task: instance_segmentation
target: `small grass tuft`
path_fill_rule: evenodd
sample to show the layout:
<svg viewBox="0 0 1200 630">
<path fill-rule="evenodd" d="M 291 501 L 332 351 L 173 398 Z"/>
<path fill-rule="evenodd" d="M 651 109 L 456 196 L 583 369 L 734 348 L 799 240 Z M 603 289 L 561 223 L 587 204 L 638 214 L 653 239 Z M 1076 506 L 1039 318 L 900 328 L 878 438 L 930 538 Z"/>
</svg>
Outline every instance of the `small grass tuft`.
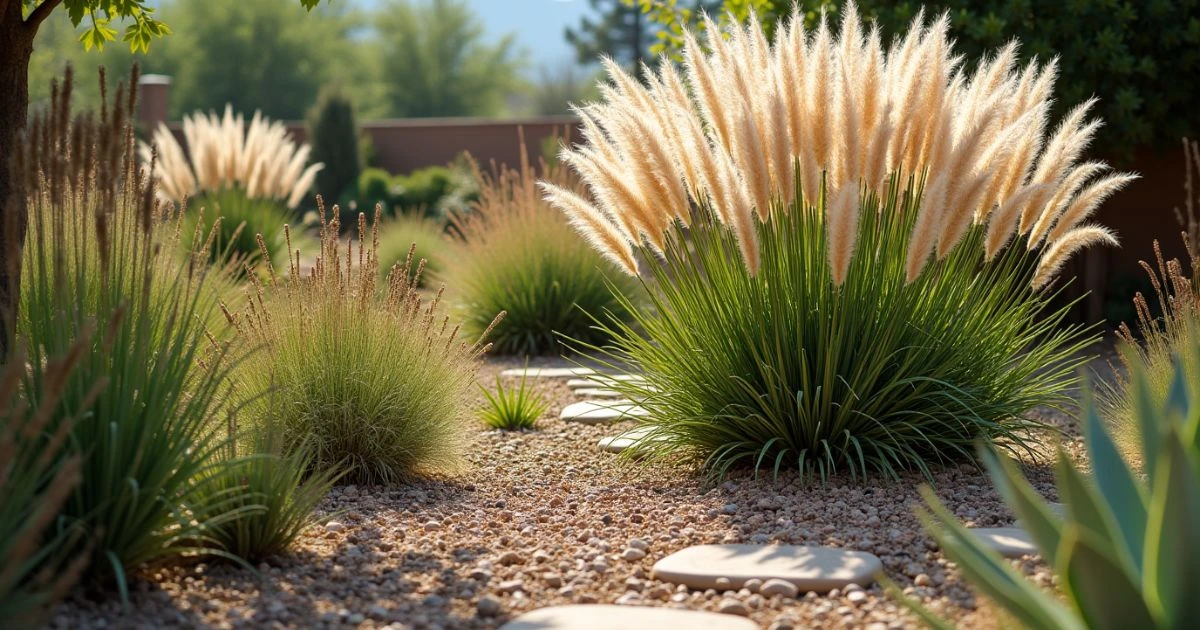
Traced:
<svg viewBox="0 0 1200 630">
<path fill-rule="evenodd" d="M 488 402 L 483 411 L 482 418 L 485 424 L 491 428 L 512 431 L 534 429 L 539 418 L 549 407 L 549 402 L 527 385 L 527 376 L 523 371 L 518 388 L 506 388 L 500 375 L 496 377 L 494 394 L 481 385 L 481 389 Z"/>
<path fill-rule="evenodd" d="M 349 468 L 348 479 L 363 483 L 387 483 L 457 466 L 478 358 L 490 348 L 479 338 L 470 342 L 461 340 L 460 331 L 441 310 L 443 287 L 428 299 L 418 288 L 426 262 L 414 259 L 411 248 L 404 264 L 382 286 L 379 280 L 378 235 L 379 213 L 370 231 L 364 215 L 359 214 L 358 239 L 341 240 L 338 220 L 327 221 L 321 208 L 320 250 L 310 270 L 301 270 L 299 256 L 291 261 L 287 275 L 280 277 L 271 266 L 265 284 L 251 278 L 255 288 L 242 312 L 229 317 L 252 346 L 264 348 L 239 365 L 236 380 L 245 392 L 276 391 L 278 403 L 272 406 L 262 397 L 248 401 L 240 418 L 256 431 L 270 421 L 279 423 L 285 454 L 304 447 L 312 449 L 314 472 L 344 465 Z"/>
</svg>

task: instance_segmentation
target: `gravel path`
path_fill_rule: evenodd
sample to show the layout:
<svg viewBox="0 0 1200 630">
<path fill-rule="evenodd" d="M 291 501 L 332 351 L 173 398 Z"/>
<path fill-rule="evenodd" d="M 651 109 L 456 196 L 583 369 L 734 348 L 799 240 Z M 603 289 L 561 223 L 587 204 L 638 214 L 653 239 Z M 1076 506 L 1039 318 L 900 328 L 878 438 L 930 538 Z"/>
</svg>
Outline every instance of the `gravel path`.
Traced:
<svg viewBox="0 0 1200 630">
<path fill-rule="evenodd" d="M 756 480 L 744 475 L 707 488 L 694 470 L 626 463 L 597 449 L 598 439 L 635 425 L 630 421 L 607 427 L 584 426 L 557 421 L 559 409 L 576 400 L 562 381 L 536 383 L 554 402 L 537 431 L 509 434 L 478 429 L 461 474 L 400 487 L 337 487 L 321 508 L 331 522 L 308 531 L 299 541 L 295 553 L 258 566 L 258 574 L 217 562 L 149 570 L 134 583 L 129 614 L 123 614 L 115 595 L 93 598 L 79 592 L 56 610 L 51 627 L 298 627 L 491 628 L 534 608 L 567 603 L 620 603 L 680 607 L 747 615 L 763 628 L 864 627 L 873 630 L 917 626 L 879 587 L 788 599 L 742 592 L 693 592 L 648 578 L 655 560 L 694 543 L 769 542 L 846 547 L 878 554 L 891 578 L 934 610 L 966 627 L 994 627 L 997 615 L 962 585 L 913 515 L 922 478 L 914 474 L 895 482 L 853 483 L 848 477 L 831 479 L 826 485 L 801 486 L 793 475 Z M 938 471 L 935 486 L 948 507 L 970 526 L 1005 526 L 1013 520 L 984 475 L 971 466 Z M 1055 499 L 1049 465 L 1028 467 L 1035 487 Z M 522 364 L 494 358 L 482 369 L 481 382 L 492 383 L 497 370 Z M 1028 558 L 1018 564 L 1046 586 L 1050 573 Z M 1072 436 L 1063 445 L 1078 455 L 1078 439 Z M 1065 419 L 1049 413 L 1048 420 L 1061 424 Z"/>
</svg>

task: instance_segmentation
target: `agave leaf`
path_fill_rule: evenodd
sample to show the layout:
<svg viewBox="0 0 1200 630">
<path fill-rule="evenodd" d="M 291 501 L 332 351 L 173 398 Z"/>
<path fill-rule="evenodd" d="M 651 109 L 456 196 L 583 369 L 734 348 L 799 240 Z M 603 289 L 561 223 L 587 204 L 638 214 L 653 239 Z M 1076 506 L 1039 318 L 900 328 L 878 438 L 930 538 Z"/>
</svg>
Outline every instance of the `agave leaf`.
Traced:
<svg viewBox="0 0 1200 630">
<path fill-rule="evenodd" d="M 1159 419 L 1161 415 L 1159 406 L 1153 398 L 1151 393 L 1151 389 L 1143 373 L 1134 375 L 1132 391 L 1135 411 L 1141 436 L 1142 457 L 1150 488 L 1155 487 L 1155 467 L 1152 463 L 1158 461 L 1158 449 L 1161 443 L 1162 428 Z"/>
<path fill-rule="evenodd" d="M 917 513 L 927 531 L 938 543 L 945 554 L 955 562 L 973 585 L 1030 628 L 1052 630 L 1083 630 L 1084 626 L 1068 609 L 1020 575 L 997 553 L 985 546 L 957 521 L 928 487 L 922 487 L 921 492 L 930 511 Z"/>
<path fill-rule="evenodd" d="M 1181 426 L 1190 418 L 1192 405 L 1188 390 L 1188 384 L 1186 380 L 1186 371 L 1181 360 L 1177 357 L 1174 361 L 1174 368 L 1171 383 L 1168 391 L 1165 408 L 1162 412 L 1171 420 L 1173 425 Z"/>
<path fill-rule="evenodd" d="M 1200 513 L 1200 473 L 1195 462 L 1191 461 L 1176 428 L 1171 427 L 1160 449 L 1158 460 L 1154 463 L 1157 473 L 1150 504 L 1146 545 L 1146 562 L 1143 580 L 1147 598 L 1157 603 L 1167 627 L 1182 627 L 1200 618 L 1200 597 L 1196 597 L 1196 585 L 1200 583 Z"/>
<path fill-rule="evenodd" d="M 1100 493 L 1104 498 L 1104 507 L 1116 521 L 1117 533 L 1121 539 L 1124 552 L 1139 574 L 1143 567 L 1143 554 L 1147 513 L 1145 492 L 1142 485 L 1137 482 L 1102 422 L 1089 392 L 1085 401 L 1084 428 L 1085 441 L 1092 464 L 1092 475 Z"/>
<path fill-rule="evenodd" d="M 1137 584 L 1116 559 L 1107 541 L 1073 522 L 1064 529 L 1058 554 L 1057 573 L 1060 577 L 1060 585 L 1089 628 L 1095 630 L 1124 630 L 1132 628 L 1150 628 L 1159 627 L 1154 616 L 1149 609 Z"/>
<path fill-rule="evenodd" d="M 980 447 L 980 456 L 997 490 L 1008 505 L 1022 521 L 1048 563 L 1054 564 L 1062 528 L 1061 519 L 1053 513 L 1042 497 L 1024 478 L 1013 461 L 998 454 L 991 448 Z"/>
<path fill-rule="evenodd" d="M 1116 533 L 1111 531 L 1095 493 L 1066 453 L 1060 451 L 1055 466 L 1056 484 L 1067 507 L 1070 523 L 1079 526 L 1104 539 L 1110 539 Z"/>
</svg>

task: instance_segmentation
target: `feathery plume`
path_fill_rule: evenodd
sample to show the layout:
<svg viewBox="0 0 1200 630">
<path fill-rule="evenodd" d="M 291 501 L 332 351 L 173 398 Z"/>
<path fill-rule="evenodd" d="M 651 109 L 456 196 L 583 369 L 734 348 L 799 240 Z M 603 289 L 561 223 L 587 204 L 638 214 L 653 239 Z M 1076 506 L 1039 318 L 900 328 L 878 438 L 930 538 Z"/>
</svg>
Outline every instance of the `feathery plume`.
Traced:
<svg viewBox="0 0 1200 630">
<path fill-rule="evenodd" d="M 1052 242 L 1039 263 L 1032 284 L 1033 289 L 1040 289 L 1047 285 L 1057 273 L 1067 259 L 1077 251 L 1096 243 L 1105 243 L 1114 247 L 1118 244 L 1117 239 L 1109 229 L 1100 226 L 1090 225 L 1076 228 L 1066 233 L 1059 239 Z"/>
</svg>

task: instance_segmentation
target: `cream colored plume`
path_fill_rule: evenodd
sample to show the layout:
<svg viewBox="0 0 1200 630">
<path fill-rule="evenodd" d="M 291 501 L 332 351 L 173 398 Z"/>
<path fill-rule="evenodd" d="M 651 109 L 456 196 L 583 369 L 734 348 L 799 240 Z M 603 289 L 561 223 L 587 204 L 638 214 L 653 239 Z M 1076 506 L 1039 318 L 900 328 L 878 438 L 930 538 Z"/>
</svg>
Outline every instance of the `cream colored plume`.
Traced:
<svg viewBox="0 0 1200 630">
<path fill-rule="evenodd" d="M 1054 130 L 1047 132 L 1056 61 L 1018 66 L 1018 44 L 1013 42 L 967 71 L 952 50 L 947 14 L 928 24 L 921 12 L 906 33 L 885 49 L 877 29 L 857 19 L 857 7 L 850 1 L 842 12 L 849 17 L 836 29 L 825 19 L 810 33 L 798 13 L 779 25 L 774 43 L 768 42 L 757 19 L 724 29 L 706 17 L 707 40 L 686 33 L 682 69 L 665 68 L 642 84 L 613 62 L 604 64 L 611 82 L 601 87 L 601 100 L 577 108 L 584 122 L 583 144 L 565 149 L 561 155 L 589 187 L 595 206 L 547 187 L 548 201 L 567 214 L 591 244 L 632 274 L 632 247 L 661 248 L 669 232 L 689 220 L 693 206 L 705 207 L 737 236 L 744 264 L 754 274 L 759 264 L 757 225 L 793 208 L 799 180 L 807 204 L 813 204 L 823 176 L 828 192 L 824 220 L 828 232 L 831 275 L 837 285 L 846 278 L 864 216 L 860 201 L 885 192 L 890 177 L 925 176 L 924 196 L 908 242 L 907 280 L 912 281 L 962 243 L 972 228 L 986 230 L 985 253 L 989 260 L 1018 236 L 1042 255 L 1037 285 L 1046 285 L 1067 257 L 1085 245 L 1116 241 L 1099 226 L 1079 226 L 1101 202 L 1135 177 L 1080 158 L 1101 124 L 1087 116 L 1092 100 L 1074 108 Z"/>
<path fill-rule="evenodd" d="M 215 191 L 228 187 L 238 187 L 250 197 L 282 200 L 290 208 L 296 207 L 313 185 L 317 173 L 324 165 L 319 163 L 306 166 L 311 149 L 307 144 L 299 145 L 290 139 L 282 123 L 269 120 L 256 111 L 248 126 L 241 114 L 234 115 L 231 106 L 227 106 L 223 116 L 198 112 L 183 119 L 183 133 L 188 149 L 187 154 L 172 132 L 163 124 L 153 133 L 152 144 L 139 143 L 139 151 L 144 161 L 149 161 L 154 150 L 158 151 L 159 161 L 156 170 L 159 195 L 166 200 L 178 203 L 205 191 Z"/>
</svg>

